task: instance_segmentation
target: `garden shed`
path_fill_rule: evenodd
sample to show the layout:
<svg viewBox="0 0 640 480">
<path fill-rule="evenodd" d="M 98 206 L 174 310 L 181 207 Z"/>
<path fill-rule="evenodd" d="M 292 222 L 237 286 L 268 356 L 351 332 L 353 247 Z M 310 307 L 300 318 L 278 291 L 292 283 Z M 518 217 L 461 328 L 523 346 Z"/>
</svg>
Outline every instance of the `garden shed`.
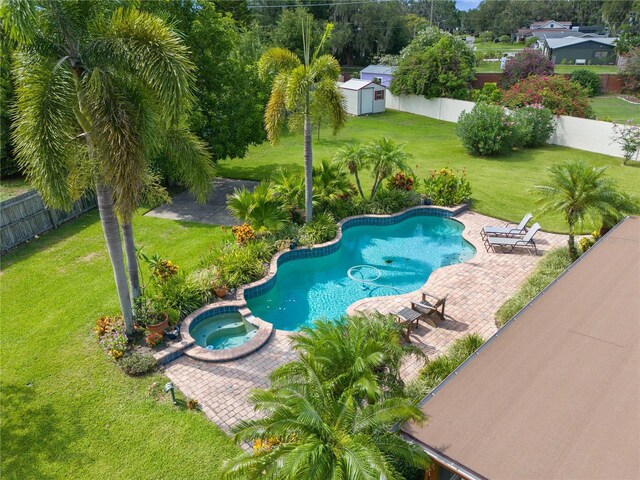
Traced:
<svg viewBox="0 0 640 480">
<path fill-rule="evenodd" d="M 385 101 L 386 87 L 370 81 L 356 79 L 352 79 L 339 85 L 346 100 L 346 112 L 351 115 L 357 116 L 375 113 L 383 113 L 385 110 Z"/>
</svg>

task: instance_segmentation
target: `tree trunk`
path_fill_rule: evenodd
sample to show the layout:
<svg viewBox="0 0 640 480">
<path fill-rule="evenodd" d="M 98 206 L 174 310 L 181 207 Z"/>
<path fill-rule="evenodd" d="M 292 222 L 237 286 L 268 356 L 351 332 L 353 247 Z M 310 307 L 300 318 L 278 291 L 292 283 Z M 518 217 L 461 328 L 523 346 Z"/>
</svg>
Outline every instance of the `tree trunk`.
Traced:
<svg viewBox="0 0 640 480">
<path fill-rule="evenodd" d="M 133 333 L 133 324 L 131 300 L 128 288 L 126 271 L 125 270 L 123 252 L 120 234 L 119 223 L 115 213 L 111 187 L 100 183 L 96 185 L 97 199 L 100 217 L 113 270 L 121 309 L 127 333 Z"/>
<path fill-rule="evenodd" d="M 308 223 L 312 221 L 313 208 L 312 201 L 313 197 L 312 186 L 312 128 L 310 116 L 307 109 L 304 122 L 304 154 L 305 176 L 305 222 Z"/>
<path fill-rule="evenodd" d="M 365 198 L 361 185 L 358 173 L 358 172 L 357 168 L 354 172 L 357 188 L 363 200 Z"/>
<path fill-rule="evenodd" d="M 576 245 L 575 246 L 574 231 L 574 226 L 571 222 L 569 225 L 569 234 L 568 243 L 570 256 L 572 260 L 573 261 L 577 260 L 578 256 L 579 257 Z"/>
<path fill-rule="evenodd" d="M 133 231 L 131 222 L 125 222 L 122 226 L 128 273 L 131 296 L 132 301 L 136 300 L 140 295 L 139 271 L 136 253 Z"/>
</svg>

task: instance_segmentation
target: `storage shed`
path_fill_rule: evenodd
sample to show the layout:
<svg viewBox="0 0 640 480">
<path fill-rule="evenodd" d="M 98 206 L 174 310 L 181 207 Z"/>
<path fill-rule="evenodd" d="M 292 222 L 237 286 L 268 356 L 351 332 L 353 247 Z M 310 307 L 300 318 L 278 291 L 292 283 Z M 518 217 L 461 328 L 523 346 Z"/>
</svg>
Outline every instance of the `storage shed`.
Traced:
<svg viewBox="0 0 640 480">
<path fill-rule="evenodd" d="M 383 86 L 370 81 L 356 79 L 352 79 L 339 85 L 346 100 L 346 112 L 351 115 L 357 116 L 375 113 L 381 113 L 385 111 L 385 100 L 386 88 Z"/>
<path fill-rule="evenodd" d="M 393 78 L 394 73 L 397 67 L 393 66 L 377 65 L 370 65 L 360 71 L 360 79 L 374 82 L 382 85 L 389 88 L 391 82 Z"/>
</svg>

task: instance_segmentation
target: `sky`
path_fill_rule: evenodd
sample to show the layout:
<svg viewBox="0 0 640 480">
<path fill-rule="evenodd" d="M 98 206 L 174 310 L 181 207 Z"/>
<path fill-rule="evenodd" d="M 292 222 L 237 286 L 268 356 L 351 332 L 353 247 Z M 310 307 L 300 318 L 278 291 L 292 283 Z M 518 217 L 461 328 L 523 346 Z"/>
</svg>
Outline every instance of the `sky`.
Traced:
<svg viewBox="0 0 640 480">
<path fill-rule="evenodd" d="M 483 0 L 456 0 L 456 5 L 458 10 L 468 11 L 469 10 L 474 8 L 478 6 L 478 5 Z"/>
</svg>

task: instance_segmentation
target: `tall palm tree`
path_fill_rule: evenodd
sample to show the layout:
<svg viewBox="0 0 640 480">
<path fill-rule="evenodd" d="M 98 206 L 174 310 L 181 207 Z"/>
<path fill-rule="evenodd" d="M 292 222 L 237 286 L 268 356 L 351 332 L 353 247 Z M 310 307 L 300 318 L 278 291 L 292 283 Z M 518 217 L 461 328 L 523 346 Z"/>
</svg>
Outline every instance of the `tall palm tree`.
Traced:
<svg viewBox="0 0 640 480">
<path fill-rule="evenodd" d="M 133 328 L 131 300 L 125 267 L 118 215 L 125 226 L 125 238 L 129 246 L 133 247 L 133 233 L 130 222 L 140 197 L 147 172 L 147 160 L 159 151 L 162 145 L 189 144 L 195 137 L 184 135 L 183 116 L 192 96 L 194 67 L 188 59 L 188 51 L 177 34 L 162 20 L 150 14 L 100 1 L 38 1 L 17 0 L 3 3 L 0 16 L 4 28 L 19 45 L 14 61 L 17 99 L 14 137 L 17 154 L 30 182 L 38 189 L 47 205 L 67 209 L 74 200 L 70 183 L 75 168 L 89 172 L 97 195 L 98 207 L 116 283 L 120 305 L 128 332 Z M 178 177 L 194 181 L 191 188 L 202 198 L 208 186 L 212 166 L 206 161 L 184 162 L 182 158 L 173 165 Z M 131 268 L 134 261 L 133 248 L 127 248 Z M 200 150 L 201 144 L 185 147 L 193 151 Z"/>
<path fill-rule="evenodd" d="M 335 155 L 333 161 L 347 168 L 350 173 L 355 176 L 356 185 L 359 193 L 363 199 L 365 198 L 361 184 L 359 175 L 362 170 L 366 169 L 368 165 L 368 158 L 366 154 L 366 150 L 362 146 L 358 145 L 350 144 L 338 150 Z"/>
<path fill-rule="evenodd" d="M 579 160 L 550 167 L 550 180 L 548 184 L 533 187 L 540 197 L 538 202 L 543 213 L 563 213 L 569 228 L 569 236 L 568 243 L 571 256 L 575 260 L 579 255 L 574 241 L 577 225 L 588 219 L 594 221 L 600 221 L 604 218 L 616 217 L 620 215 L 620 209 L 629 209 L 638 208 L 635 200 L 620 192 L 613 181 L 605 177 L 606 167 L 595 168 Z"/>
<path fill-rule="evenodd" d="M 410 170 L 407 161 L 413 157 L 403 149 L 403 145 L 397 143 L 390 139 L 383 137 L 376 141 L 369 143 L 366 147 L 366 156 L 374 176 L 374 180 L 371 192 L 371 198 L 374 197 L 382 181 L 394 172 L 394 170 Z"/>
<path fill-rule="evenodd" d="M 311 55 L 311 25 L 303 22 L 302 29 L 304 56 L 303 62 L 292 51 L 282 48 L 271 48 L 262 55 L 258 65 L 260 77 L 264 79 L 269 78 L 273 81 L 270 97 L 265 112 L 265 126 L 269 140 L 273 145 L 277 144 L 287 123 L 292 130 L 303 125 L 304 131 L 305 199 L 306 222 L 312 221 L 313 200 L 312 183 L 312 135 L 311 108 L 312 102 L 324 104 L 323 112 L 328 112 L 329 122 L 336 134 L 346 122 L 346 113 L 344 109 L 344 99 L 335 83 L 340 73 L 339 62 L 332 55 L 319 55 L 320 50 L 330 34 L 332 26 L 328 25 L 315 52 Z"/>
</svg>

